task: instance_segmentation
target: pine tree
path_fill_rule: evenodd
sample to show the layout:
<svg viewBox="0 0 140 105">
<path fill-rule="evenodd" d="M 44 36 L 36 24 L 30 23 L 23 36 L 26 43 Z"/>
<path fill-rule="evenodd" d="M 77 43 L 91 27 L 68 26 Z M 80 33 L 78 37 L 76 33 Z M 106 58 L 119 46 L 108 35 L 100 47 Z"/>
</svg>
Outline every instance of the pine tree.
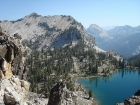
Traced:
<svg viewBox="0 0 140 105">
<path fill-rule="evenodd" d="M 89 95 L 89 100 L 93 95 L 92 90 L 90 89 L 88 93 Z"/>
</svg>

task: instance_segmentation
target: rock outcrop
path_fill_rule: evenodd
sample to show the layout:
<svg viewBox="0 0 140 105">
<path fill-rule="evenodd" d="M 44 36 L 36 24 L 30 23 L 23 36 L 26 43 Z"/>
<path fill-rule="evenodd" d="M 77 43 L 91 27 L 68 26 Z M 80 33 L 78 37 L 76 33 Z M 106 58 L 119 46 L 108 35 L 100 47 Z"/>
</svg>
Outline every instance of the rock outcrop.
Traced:
<svg viewBox="0 0 140 105">
<path fill-rule="evenodd" d="M 0 77 L 3 78 L 7 78 L 7 79 L 12 77 L 12 75 L 18 75 L 22 80 L 22 78 L 26 79 L 26 76 L 23 74 L 28 71 L 27 70 L 24 65 L 24 56 L 23 58 L 22 54 L 24 50 L 24 48 L 21 43 L 21 37 L 18 36 L 21 36 L 16 33 L 13 37 L 7 34 L 6 33 L 2 27 L 0 25 Z"/>
<path fill-rule="evenodd" d="M 125 105 L 140 105 L 140 90 L 139 90 L 134 94 L 135 95 L 129 98 L 125 99 L 124 104 Z"/>
<path fill-rule="evenodd" d="M 123 56 L 122 56 L 117 52 L 113 50 L 110 50 L 106 51 L 107 56 L 113 55 L 112 56 L 117 59 L 118 62 L 119 60 L 122 61 L 123 61 Z"/>
<path fill-rule="evenodd" d="M 29 92 L 30 83 L 26 81 L 26 77 L 28 70 L 28 69 L 24 64 L 24 59 L 23 55 L 24 49 L 23 45 L 21 43 L 21 37 L 20 35 L 16 33 L 13 37 L 7 34 L 1 26 L 0 27 L 0 105 L 46 105 L 44 104 L 48 102 L 42 102 L 42 100 L 37 97 L 39 97 L 37 94 Z"/>
<path fill-rule="evenodd" d="M 118 105 L 140 105 L 140 90 L 138 90 L 132 97 L 128 98 L 127 97 L 123 103 L 121 103 L 115 104 Z"/>
<path fill-rule="evenodd" d="M 30 83 L 26 81 L 22 80 L 21 81 L 18 77 L 17 79 L 14 75 L 10 78 L 9 79 L 5 79 L 7 78 L 1 79 L 0 83 L 1 81 L 0 88 L 0 102 L 1 104 L 12 105 L 24 105 L 25 101 L 29 98 L 29 90 L 30 89 L 26 88 L 30 86 Z M 21 84 L 23 84 L 24 81 L 26 84 L 26 86 Z"/>
<path fill-rule="evenodd" d="M 40 96 L 38 94 L 29 92 L 30 83 L 26 81 L 22 80 L 21 80 L 13 75 L 11 78 L 7 79 L 6 78 L 2 79 L 1 78 L 0 85 L 0 105 L 46 105 L 47 103 L 48 102 L 44 99 L 38 97 Z"/>
<path fill-rule="evenodd" d="M 91 105 L 94 103 L 90 100 L 88 100 L 88 98 L 84 97 L 84 94 L 80 91 L 74 92 L 70 91 L 66 88 L 66 84 L 65 84 L 61 81 L 59 82 L 55 85 L 53 86 L 50 92 L 49 101 L 48 100 L 48 105 Z"/>
</svg>

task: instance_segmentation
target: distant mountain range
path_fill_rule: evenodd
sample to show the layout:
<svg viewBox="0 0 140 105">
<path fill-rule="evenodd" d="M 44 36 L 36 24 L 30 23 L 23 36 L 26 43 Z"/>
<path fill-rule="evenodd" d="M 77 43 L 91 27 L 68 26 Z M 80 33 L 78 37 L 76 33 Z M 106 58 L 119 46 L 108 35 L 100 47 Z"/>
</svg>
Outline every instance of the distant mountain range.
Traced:
<svg viewBox="0 0 140 105">
<path fill-rule="evenodd" d="M 136 27 L 132 27 L 127 25 L 125 26 L 118 26 L 114 28 L 107 31 L 105 31 L 101 28 L 98 26 L 94 24 L 91 24 L 89 28 L 88 27 L 87 31 L 90 35 L 94 36 L 98 46 L 103 49 L 106 50 L 114 50 L 125 56 L 131 56 L 139 53 L 140 51 L 140 26 Z"/>
</svg>

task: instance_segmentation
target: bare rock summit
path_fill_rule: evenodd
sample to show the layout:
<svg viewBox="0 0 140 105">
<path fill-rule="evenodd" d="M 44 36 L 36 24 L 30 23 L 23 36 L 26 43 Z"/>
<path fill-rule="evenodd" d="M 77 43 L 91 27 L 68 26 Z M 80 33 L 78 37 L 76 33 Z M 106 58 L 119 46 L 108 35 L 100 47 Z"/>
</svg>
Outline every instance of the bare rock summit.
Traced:
<svg viewBox="0 0 140 105">
<path fill-rule="evenodd" d="M 77 22 L 73 17 L 64 15 L 45 16 L 38 15 L 37 13 L 33 13 L 29 15 L 28 15 L 23 18 L 19 19 L 15 21 L 2 21 L 1 23 L 2 27 L 4 27 L 8 34 L 12 34 L 19 33 L 26 44 L 28 44 L 31 48 L 39 50 L 46 49 L 49 47 L 62 47 L 68 45 L 74 46 L 75 45 L 80 42 L 84 43 L 88 48 L 94 48 L 96 45 L 94 37 L 91 36 L 87 34 L 86 30 L 81 23 Z"/>
</svg>

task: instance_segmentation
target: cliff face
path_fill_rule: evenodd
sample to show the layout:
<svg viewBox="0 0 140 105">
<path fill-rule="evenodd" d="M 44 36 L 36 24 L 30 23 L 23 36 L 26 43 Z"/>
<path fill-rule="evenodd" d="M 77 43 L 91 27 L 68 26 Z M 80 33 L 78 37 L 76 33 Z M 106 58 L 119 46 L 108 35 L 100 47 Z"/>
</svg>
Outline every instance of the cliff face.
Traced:
<svg viewBox="0 0 140 105">
<path fill-rule="evenodd" d="M 22 55 L 24 49 L 20 41 L 21 39 L 20 35 L 16 34 L 14 34 L 14 37 L 11 36 L 7 34 L 6 33 L 2 27 L 0 25 L 0 78 L 1 82 L 0 87 L 0 103 L 3 104 L 11 104 L 9 105 L 23 104 L 23 101 L 27 99 L 28 98 L 28 94 L 30 83 L 26 82 L 28 81 L 21 80 L 18 78 L 24 79 L 22 78 L 26 79 L 26 77 L 25 75 L 27 71 L 24 66 L 24 59 Z M 18 76 L 20 78 L 15 77 L 14 75 Z"/>
<path fill-rule="evenodd" d="M 8 79 L 12 77 L 12 75 L 18 75 L 22 80 L 22 78 L 26 79 L 26 76 L 25 76 L 27 69 L 26 71 L 26 67 L 24 67 L 24 56 L 23 58 L 22 54 L 24 50 L 24 47 L 22 45 L 20 39 L 21 41 L 21 36 L 17 34 L 14 34 L 14 37 L 11 36 L 7 34 L 6 33 L 2 28 L 0 25 L 0 32 L 1 30 L 0 35 L 0 77 L 2 78 L 6 78 Z"/>
<path fill-rule="evenodd" d="M 31 101 L 28 99 L 31 97 L 31 93 L 29 91 L 30 83 L 26 81 L 25 81 L 28 70 L 25 66 L 24 63 L 24 59 L 23 55 L 22 55 L 24 51 L 24 47 L 22 45 L 20 41 L 21 40 L 21 36 L 15 33 L 13 37 L 7 34 L 6 33 L 2 27 L 0 25 L 0 105 L 25 105 L 33 103 L 35 99 L 33 96 Z M 34 105 L 39 105 L 39 100 L 35 102 Z M 42 103 L 41 105 L 43 105 Z"/>
</svg>

